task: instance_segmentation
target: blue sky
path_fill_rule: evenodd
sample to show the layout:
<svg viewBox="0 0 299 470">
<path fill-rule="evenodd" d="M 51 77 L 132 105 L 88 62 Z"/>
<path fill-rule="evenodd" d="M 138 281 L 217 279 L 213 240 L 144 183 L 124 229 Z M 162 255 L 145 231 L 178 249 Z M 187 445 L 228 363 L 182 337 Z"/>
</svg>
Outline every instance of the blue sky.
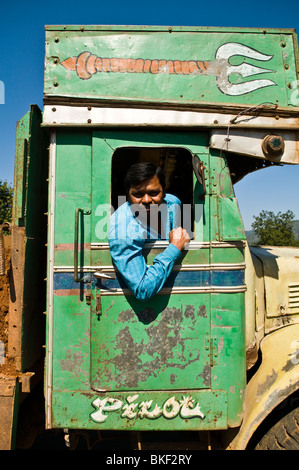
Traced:
<svg viewBox="0 0 299 470">
<path fill-rule="evenodd" d="M 225 1 L 215 0 L 211 2 L 167 0 L 153 0 L 149 2 L 116 0 L 108 2 L 75 0 L 68 2 L 63 0 L 47 2 L 11 0 L 0 7 L 1 18 L 0 39 L 0 78 L 5 88 L 5 103 L 0 105 L 0 179 L 13 183 L 15 135 L 16 123 L 29 109 L 31 103 L 43 107 L 44 26 L 52 24 L 92 24 L 214 26 L 257 27 L 270 28 L 295 28 L 299 33 L 299 0 L 290 0 L 286 3 L 276 0 L 252 0 L 248 2 Z M 236 193 L 246 229 L 250 229 L 253 215 L 257 215 L 261 210 L 284 211 L 289 209 L 293 211 L 296 219 L 299 219 L 299 165 L 266 169 L 247 176 L 235 186 Z"/>
</svg>

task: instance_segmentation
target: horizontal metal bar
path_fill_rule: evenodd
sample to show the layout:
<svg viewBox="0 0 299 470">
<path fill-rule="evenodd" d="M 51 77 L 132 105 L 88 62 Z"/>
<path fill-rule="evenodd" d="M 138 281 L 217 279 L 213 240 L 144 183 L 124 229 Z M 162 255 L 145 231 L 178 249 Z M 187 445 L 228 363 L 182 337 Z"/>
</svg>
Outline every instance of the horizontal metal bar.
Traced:
<svg viewBox="0 0 299 470">
<path fill-rule="evenodd" d="M 188 245 L 188 250 L 195 250 L 209 248 L 240 248 L 245 247 L 247 241 L 241 240 L 235 241 L 227 241 L 219 242 L 215 241 L 209 242 L 202 242 L 190 241 Z M 144 249 L 165 249 L 169 245 L 169 241 L 154 241 L 150 242 L 146 242 Z M 90 247 L 92 251 L 93 250 L 104 250 L 109 249 L 109 242 L 100 242 L 98 243 L 91 243 Z"/>
<path fill-rule="evenodd" d="M 234 293 L 245 292 L 247 288 L 244 284 L 240 286 L 228 287 L 224 286 L 210 287 L 212 286 L 204 287 L 183 287 L 167 288 L 163 288 L 155 295 L 168 294 L 184 294 L 195 293 L 193 294 L 200 293 Z M 133 295 L 129 289 L 121 289 L 105 290 L 101 289 L 101 295 L 105 296 L 118 295 Z"/>
<path fill-rule="evenodd" d="M 176 272 L 172 271 L 164 285 L 162 292 L 166 293 L 200 292 L 234 292 L 246 289 L 245 282 L 244 264 L 241 269 L 229 270 L 230 269 L 188 270 L 179 270 Z M 112 278 L 112 277 L 99 280 L 93 278 L 93 273 L 81 272 L 82 282 L 86 283 L 87 289 L 96 280 L 96 286 L 103 295 L 107 293 L 123 293 L 127 292 L 127 287 L 122 277 Z M 56 272 L 54 274 L 54 289 L 55 295 L 60 295 L 63 291 L 73 292 L 77 290 L 77 284 L 74 280 L 72 271 L 64 272 Z"/>
<path fill-rule="evenodd" d="M 178 265 L 174 265 L 173 271 L 185 271 L 220 270 L 236 270 L 245 269 L 246 266 L 245 263 L 215 263 L 213 264 L 192 264 Z M 101 272 L 109 274 L 118 271 L 112 266 L 97 265 L 93 266 L 85 266 L 81 267 L 81 272 L 92 273 L 100 270 Z M 54 272 L 74 272 L 74 267 L 72 266 L 54 266 Z"/>
<path fill-rule="evenodd" d="M 45 25 L 45 31 L 79 31 L 81 34 L 87 32 L 100 32 L 109 31 L 134 32 L 139 34 L 145 32 L 156 32 L 160 31 L 165 32 L 187 32 L 206 33 L 210 34 L 215 32 L 220 33 L 234 32 L 235 33 L 243 33 L 276 34 L 292 34 L 297 31 L 293 28 L 276 28 L 242 27 L 241 29 L 238 27 L 226 27 L 194 26 L 160 25 L 103 25 L 94 24 L 82 25 L 75 24 L 65 25 L 54 25 Z"/>
<path fill-rule="evenodd" d="M 292 131 L 283 129 L 277 129 L 275 134 L 279 135 L 284 146 L 280 153 L 266 154 L 263 149 L 263 143 L 265 136 L 265 131 L 253 130 L 249 130 L 245 132 L 241 129 L 234 129 L 229 132 L 229 137 L 226 129 L 212 130 L 210 142 L 210 148 L 214 148 L 219 150 L 223 150 L 240 155 L 245 155 L 257 158 L 269 160 L 278 163 L 295 164 L 299 164 L 299 147 L 298 140 L 299 134 L 295 127 Z"/>
<path fill-rule="evenodd" d="M 235 124 L 230 123 L 236 118 L 237 114 L 232 113 L 228 114 L 224 113 L 219 110 L 208 111 L 198 110 L 182 110 L 123 107 L 72 106 L 52 104 L 54 105 L 45 105 L 43 115 L 43 126 L 90 126 L 146 126 L 199 127 L 226 128 L 229 126 L 231 130 L 235 127 L 239 128 L 280 129 L 295 129 L 299 127 L 299 120 L 296 114 L 288 116 L 279 116 L 278 111 L 275 109 L 272 116 L 250 116 L 250 119 L 245 119 Z"/>
<path fill-rule="evenodd" d="M 164 249 L 168 247 L 169 243 L 168 241 L 154 241 L 150 242 L 146 242 L 144 248 L 145 249 Z M 207 242 L 190 242 L 188 246 L 188 249 L 196 249 L 209 248 L 211 243 Z M 109 243 L 107 242 L 101 242 L 97 243 L 91 243 L 91 247 L 90 245 L 91 250 L 103 250 L 110 249 L 109 247 Z"/>
</svg>

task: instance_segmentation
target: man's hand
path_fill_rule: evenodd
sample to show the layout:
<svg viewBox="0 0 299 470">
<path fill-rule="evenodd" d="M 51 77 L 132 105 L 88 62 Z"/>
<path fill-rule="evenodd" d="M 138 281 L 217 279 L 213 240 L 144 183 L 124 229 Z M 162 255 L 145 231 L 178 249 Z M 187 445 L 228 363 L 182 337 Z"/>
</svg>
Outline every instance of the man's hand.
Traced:
<svg viewBox="0 0 299 470">
<path fill-rule="evenodd" d="M 180 227 L 173 229 L 169 234 L 169 242 L 173 244 L 181 251 L 182 251 L 189 242 L 190 238 L 186 230 L 181 227 Z"/>
</svg>

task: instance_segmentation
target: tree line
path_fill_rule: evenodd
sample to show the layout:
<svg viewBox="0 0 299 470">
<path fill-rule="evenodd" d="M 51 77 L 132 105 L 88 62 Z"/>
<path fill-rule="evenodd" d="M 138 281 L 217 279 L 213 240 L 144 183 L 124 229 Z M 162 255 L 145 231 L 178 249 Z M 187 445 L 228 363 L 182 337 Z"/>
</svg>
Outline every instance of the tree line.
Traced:
<svg viewBox="0 0 299 470">
<path fill-rule="evenodd" d="M 13 188 L 5 181 L 0 180 L 0 225 L 1 225 L 5 222 L 11 222 L 12 212 L 13 190 Z"/>
<path fill-rule="evenodd" d="M 257 237 L 257 244 L 261 245 L 276 246 L 299 246 L 299 239 L 295 236 L 294 229 L 294 223 L 295 215 L 290 209 L 284 213 L 280 212 L 276 214 L 271 211 L 262 210 L 258 216 L 254 216 L 254 222 L 252 223 L 252 227 Z"/>
</svg>

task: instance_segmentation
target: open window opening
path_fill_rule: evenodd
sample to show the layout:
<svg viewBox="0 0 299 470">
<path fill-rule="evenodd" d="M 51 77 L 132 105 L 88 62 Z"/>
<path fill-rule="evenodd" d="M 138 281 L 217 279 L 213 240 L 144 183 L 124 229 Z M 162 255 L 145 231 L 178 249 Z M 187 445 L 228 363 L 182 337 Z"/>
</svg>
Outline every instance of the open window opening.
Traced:
<svg viewBox="0 0 299 470">
<path fill-rule="evenodd" d="M 193 178 L 192 155 L 190 151 L 184 148 L 164 147 L 122 147 L 115 150 L 112 159 L 112 172 L 111 201 L 112 205 L 115 209 L 118 207 L 119 197 L 125 195 L 124 178 L 127 171 L 130 166 L 135 163 L 150 162 L 163 169 L 165 174 L 166 192 L 174 195 L 178 197 L 183 205 L 189 205 L 193 213 Z"/>
</svg>

